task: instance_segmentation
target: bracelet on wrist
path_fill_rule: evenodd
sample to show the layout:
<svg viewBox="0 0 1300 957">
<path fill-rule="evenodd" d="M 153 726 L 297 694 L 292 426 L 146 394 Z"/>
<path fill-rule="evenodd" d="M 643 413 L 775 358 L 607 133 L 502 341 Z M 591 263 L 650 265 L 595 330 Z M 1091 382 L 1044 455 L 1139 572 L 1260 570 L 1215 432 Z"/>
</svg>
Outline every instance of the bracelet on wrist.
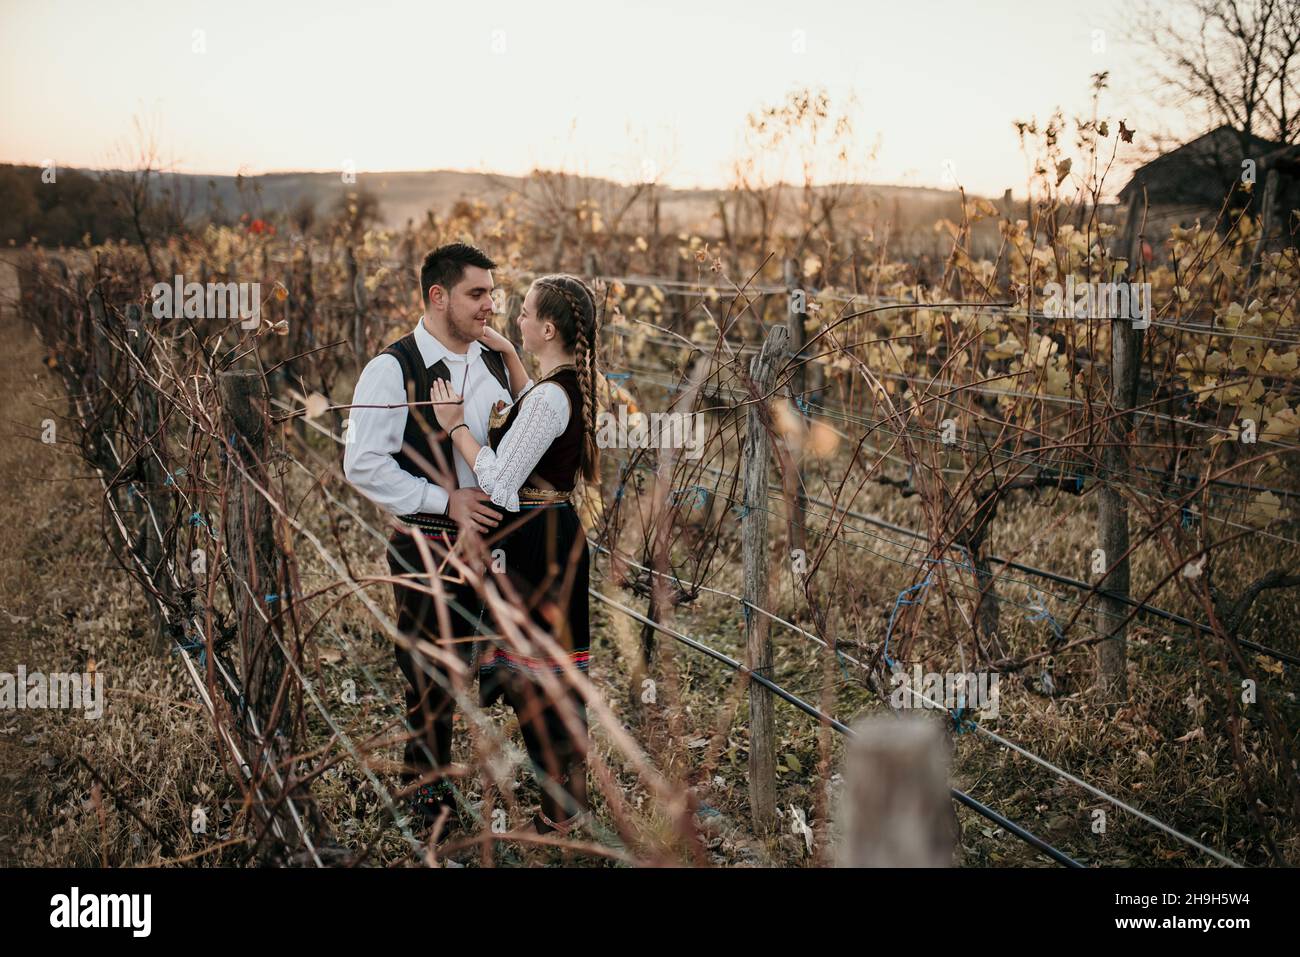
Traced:
<svg viewBox="0 0 1300 957">
<path fill-rule="evenodd" d="M 448 439 L 452 436 L 457 429 L 462 428 L 468 428 L 467 424 L 462 422 L 451 429 L 448 433 Z"/>
</svg>

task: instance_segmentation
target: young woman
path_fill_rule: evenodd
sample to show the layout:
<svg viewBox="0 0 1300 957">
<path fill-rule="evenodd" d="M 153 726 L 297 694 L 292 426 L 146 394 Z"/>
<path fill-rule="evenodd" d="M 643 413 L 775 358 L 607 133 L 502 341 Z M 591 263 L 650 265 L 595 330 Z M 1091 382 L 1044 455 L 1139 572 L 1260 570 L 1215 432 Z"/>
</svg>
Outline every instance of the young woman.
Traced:
<svg viewBox="0 0 1300 957">
<path fill-rule="evenodd" d="M 435 416 L 466 461 L 472 462 L 480 487 L 505 515 L 498 530 L 505 557 L 503 572 L 539 627 L 548 632 L 577 669 L 586 671 L 590 645 L 588 596 L 589 558 L 585 533 L 571 500 L 579 475 L 592 482 L 598 476 L 595 403 L 597 320 L 593 293 L 581 280 L 566 274 L 539 277 L 530 288 L 518 319 L 524 350 L 537 359 L 538 379 L 526 382 L 515 403 L 492 419 L 488 446 L 480 446 L 464 425 L 463 409 L 451 385 L 437 380 L 432 388 Z M 533 821 L 539 833 L 570 830 L 587 812 L 585 705 L 562 674 L 563 666 L 547 650 L 532 644 L 524 650 L 500 640 L 487 643 L 480 666 L 480 700 L 486 706 L 503 695 L 516 713 L 532 761 L 544 775 L 540 812 Z M 581 737 L 575 738 L 537 677 L 543 669 L 555 674 L 577 716 Z M 489 332 L 482 341 L 507 357 L 512 393 L 526 376 L 512 345 L 497 333 Z"/>
</svg>

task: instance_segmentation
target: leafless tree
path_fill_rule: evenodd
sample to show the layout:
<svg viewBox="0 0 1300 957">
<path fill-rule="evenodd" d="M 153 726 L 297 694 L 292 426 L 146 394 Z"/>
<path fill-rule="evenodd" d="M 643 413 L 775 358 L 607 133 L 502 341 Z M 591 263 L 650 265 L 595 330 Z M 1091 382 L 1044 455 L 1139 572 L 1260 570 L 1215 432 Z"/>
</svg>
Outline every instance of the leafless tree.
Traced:
<svg viewBox="0 0 1300 957">
<path fill-rule="evenodd" d="M 152 241 L 160 224 L 156 222 L 159 209 L 156 182 L 167 169 L 161 158 L 156 122 L 146 121 L 137 116 L 133 121 L 134 135 L 132 141 L 118 147 L 115 168 L 104 174 L 104 180 L 115 205 L 130 222 L 133 231 L 144 252 L 152 275 L 159 275 L 152 248 Z"/>
<path fill-rule="evenodd" d="M 1157 78 L 1180 106 L 1196 103 L 1204 108 L 1211 125 L 1229 124 L 1239 135 L 1243 155 L 1250 155 L 1254 138 L 1261 137 L 1290 145 L 1300 139 L 1300 119 L 1297 114 L 1297 74 L 1300 70 L 1300 2 L 1293 0 L 1153 0 L 1138 9 L 1135 22 L 1141 39 L 1157 57 Z"/>
</svg>

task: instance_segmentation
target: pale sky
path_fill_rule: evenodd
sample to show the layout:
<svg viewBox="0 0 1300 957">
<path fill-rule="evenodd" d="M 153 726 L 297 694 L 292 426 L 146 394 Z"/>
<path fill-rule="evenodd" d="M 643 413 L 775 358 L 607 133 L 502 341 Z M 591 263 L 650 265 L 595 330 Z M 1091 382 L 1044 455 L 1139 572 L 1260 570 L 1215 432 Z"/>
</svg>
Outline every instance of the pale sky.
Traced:
<svg viewBox="0 0 1300 957">
<path fill-rule="evenodd" d="M 945 2 L 938 0 L 679 2 L 537 2 L 533 0 L 248 2 L 0 0 L 0 161 L 98 167 L 119 165 L 137 115 L 154 124 L 165 156 L 184 172 L 219 173 L 341 169 L 347 160 L 359 171 L 459 169 L 521 174 L 537 166 L 636 182 L 648 170 L 673 187 L 725 185 L 747 113 L 780 100 L 796 85 L 824 86 L 835 105 L 855 97 L 856 160 L 867 182 L 943 187 L 946 160 L 967 189 L 986 195 L 1024 191 L 1026 168 L 1011 121 L 1045 118 L 1059 105 L 1068 117 L 1089 112 L 1089 75 L 1110 69 L 1111 87 L 1100 110 L 1139 128 L 1161 117 L 1142 93 L 1137 50 L 1121 29 L 1122 0 Z M 1095 52 L 1095 29 L 1105 31 L 1103 52 Z M 867 154 L 878 137 L 878 156 L 868 165 Z"/>
</svg>

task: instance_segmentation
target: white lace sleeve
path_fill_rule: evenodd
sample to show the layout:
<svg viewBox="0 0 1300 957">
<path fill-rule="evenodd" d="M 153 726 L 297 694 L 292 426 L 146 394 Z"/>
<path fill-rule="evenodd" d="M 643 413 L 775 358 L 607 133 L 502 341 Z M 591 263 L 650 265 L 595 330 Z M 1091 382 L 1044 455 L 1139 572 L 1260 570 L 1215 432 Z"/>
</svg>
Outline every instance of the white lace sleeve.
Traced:
<svg viewBox="0 0 1300 957">
<path fill-rule="evenodd" d="M 491 502 L 513 513 L 520 510 L 518 493 L 553 441 L 563 433 L 568 423 L 570 412 L 568 398 L 563 388 L 555 383 L 545 382 L 530 391 L 520 400 L 523 404 L 515 420 L 495 451 L 484 445 L 472 465 L 481 489 L 490 495 Z"/>
</svg>

